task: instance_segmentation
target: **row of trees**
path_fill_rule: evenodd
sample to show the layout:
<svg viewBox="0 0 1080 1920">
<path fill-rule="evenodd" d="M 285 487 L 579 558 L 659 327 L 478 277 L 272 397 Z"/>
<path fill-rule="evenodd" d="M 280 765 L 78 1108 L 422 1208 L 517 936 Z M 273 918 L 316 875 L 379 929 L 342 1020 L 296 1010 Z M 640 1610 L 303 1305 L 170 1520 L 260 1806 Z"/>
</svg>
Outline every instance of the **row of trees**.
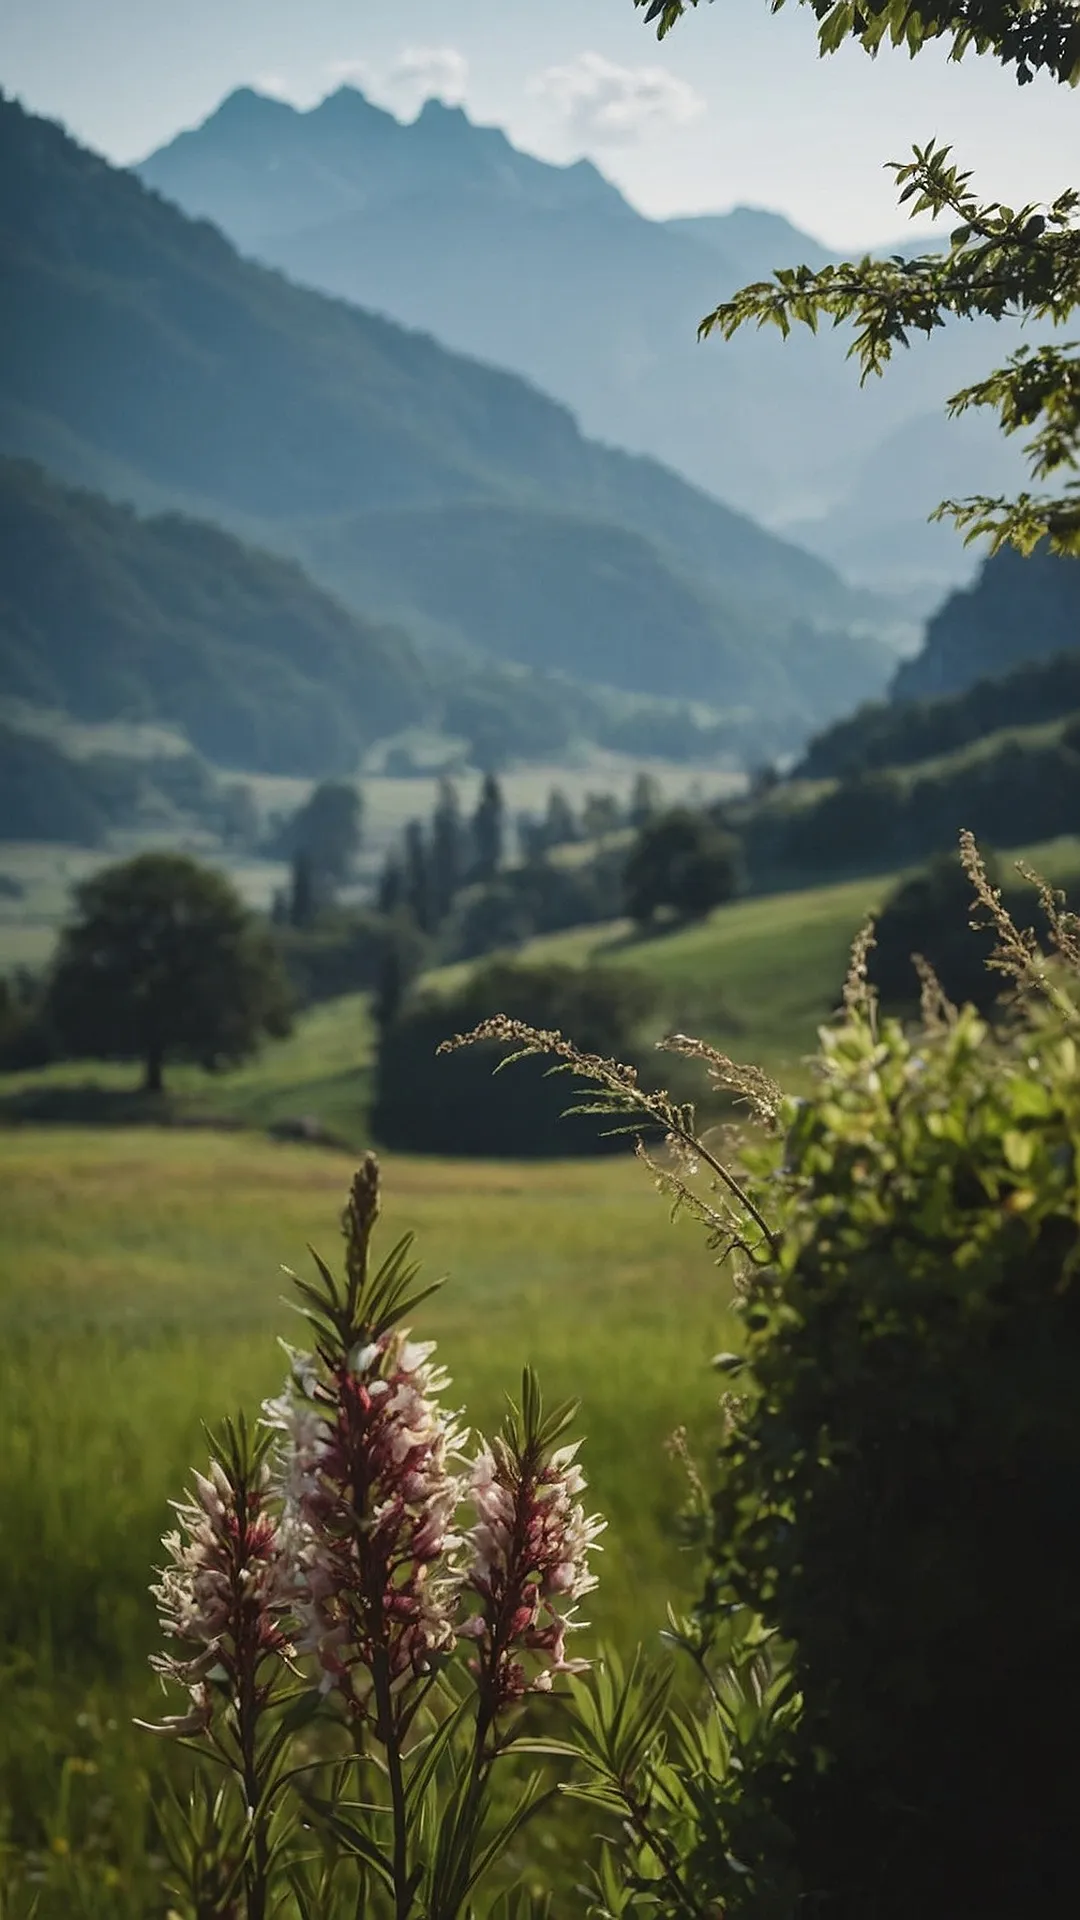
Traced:
<svg viewBox="0 0 1080 1920">
<path fill-rule="evenodd" d="M 310 922 L 274 928 L 247 909 L 226 877 L 182 854 L 147 853 L 100 871 L 77 889 L 75 909 L 42 989 L 25 978 L 5 985 L 0 1001 L 0 1047 L 9 1064 L 29 1065 L 58 1051 L 73 1056 L 140 1059 L 146 1093 L 161 1093 L 168 1060 L 185 1057 L 209 1069 L 241 1061 L 266 1037 L 287 1033 L 295 1000 L 373 988 L 380 1030 L 392 1029 L 424 954 L 411 898 L 381 902 L 382 911 L 330 916 L 320 929 Z M 632 912 L 644 924 L 663 908 L 690 917 L 731 896 L 736 880 L 735 843 L 703 815 L 672 809 L 641 828 L 623 880 Z M 292 904 L 306 875 L 326 885 L 348 874 L 359 842 L 360 805 L 353 787 L 320 787 L 292 825 L 296 836 Z M 502 799 L 493 778 L 486 783 L 471 824 L 471 845 L 478 850 L 481 891 L 496 878 L 502 831 Z M 446 864 L 424 860 L 427 881 L 452 879 L 465 842 L 452 788 L 443 788 L 432 824 L 432 848 L 442 851 Z"/>
<path fill-rule="evenodd" d="M 433 935 L 447 918 L 459 893 L 467 886 L 492 882 L 504 862 L 506 847 L 506 804 L 500 784 L 493 772 L 485 775 L 474 812 L 466 818 L 455 785 L 449 778 L 440 782 L 435 806 L 428 824 L 414 818 L 406 827 L 401 850 L 391 852 L 384 865 L 376 893 L 379 912 L 393 914 L 405 907 L 423 933 Z"/>
</svg>

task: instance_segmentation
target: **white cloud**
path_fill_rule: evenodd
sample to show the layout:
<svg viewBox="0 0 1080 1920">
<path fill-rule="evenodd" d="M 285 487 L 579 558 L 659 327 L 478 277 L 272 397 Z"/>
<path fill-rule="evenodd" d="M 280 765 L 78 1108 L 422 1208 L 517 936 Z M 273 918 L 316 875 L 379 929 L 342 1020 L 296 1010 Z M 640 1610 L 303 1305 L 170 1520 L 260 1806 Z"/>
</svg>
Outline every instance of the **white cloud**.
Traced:
<svg viewBox="0 0 1080 1920">
<path fill-rule="evenodd" d="M 340 84 L 355 84 L 365 91 L 369 86 L 376 85 L 378 76 L 369 63 L 360 59 L 337 59 L 327 63 L 325 69 L 327 76 Z"/>
<path fill-rule="evenodd" d="M 465 97 L 469 74 L 469 62 L 459 50 L 449 46 L 406 47 L 387 73 L 387 84 L 399 91 L 406 91 L 422 99 L 436 97 L 448 104 L 459 104 Z"/>
<path fill-rule="evenodd" d="M 469 75 L 469 62 L 459 50 L 450 46 L 407 46 L 388 64 L 377 66 L 363 59 L 340 59 L 327 63 L 325 71 L 335 82 L 356 84 L 370 97 L 401 112 L 416 111 L 427 98 L 435 97 L 450 105 L 460 104 L 465 98 Z"/>
<path fill-rule="evenodd" d="M 291 100 L 294 91 L 289 81 L 281 73 L 261 72 L 255 75 L 253 84 L 256 90 L 265 95 L 284 100 Z"/>
<path fill-rule="evenodd" d="M 633 143 L 657 129 L 684 124 L 703 112 L 705 101 L 690 84 L 659 66 L 624 67 L 595 52 L 585 51 L 568 63 L 546 69 L 529 82 L 529 92 L 551 99 L 571 134 L 587 145 L 613 145 Z"/>
</svg>

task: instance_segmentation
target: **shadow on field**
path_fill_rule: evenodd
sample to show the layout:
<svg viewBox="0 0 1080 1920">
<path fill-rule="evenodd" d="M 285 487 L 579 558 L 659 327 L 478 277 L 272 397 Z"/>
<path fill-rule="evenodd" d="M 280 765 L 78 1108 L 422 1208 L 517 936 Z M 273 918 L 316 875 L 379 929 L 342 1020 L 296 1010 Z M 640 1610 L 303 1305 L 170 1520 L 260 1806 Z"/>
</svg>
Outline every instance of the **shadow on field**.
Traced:
<svg viewBox="0 0 1080 1920">
<path fill-rule="evenodd" d="M 141 1090 L 104 1088 L 91 1082 L 81 1084 L 30 1086 L 0 1096 L 0 1122 L 10 1125 L 33 1124 L 98 1127 L 151 1125 L 158 1126 L 213 1126 L 235 1131 L 242 1123 L 230 1116 L 197 1115 L 181 1110 L 167 1094 L 149 1094 Z"/>
<path fill-rule="evenodd" d="M 0 1096 L 0 1126 L 16 1127 L 23 1125 L 100 1128 L 150 1127 L 227 1132 L 260 1132 L 276 1140 L 321 1146 L 338 1151 L 352 1152 L 352 1144 L 310 1114 L 284 1115 L 260 1122 L 257 1118 L 191 1107 L 165 1094 L 151 1095 L 139 1089 L 112 1089 L 89 1082 L 73 1085 L 30 1086 Z"/>
</svg>

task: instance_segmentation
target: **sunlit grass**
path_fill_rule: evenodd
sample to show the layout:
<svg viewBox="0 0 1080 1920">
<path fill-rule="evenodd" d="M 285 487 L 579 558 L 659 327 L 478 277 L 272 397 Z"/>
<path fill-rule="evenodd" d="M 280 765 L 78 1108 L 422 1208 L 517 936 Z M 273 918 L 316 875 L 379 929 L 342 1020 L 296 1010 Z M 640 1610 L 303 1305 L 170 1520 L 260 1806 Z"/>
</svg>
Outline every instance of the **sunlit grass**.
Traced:
<svg viewBox="0 0 1080 1920">
<path fill-rule="evenodd" d="M 304 1267 L 309 1240 L 333 1258 L 350 1160 L 240 1137 L 144 1132 L 23 1132 L 0 1136 L 0 1512 L 5 1549 L 0 1566 L 0 1632 L 64 1666 L 136 1679 L 152 1627 L 145 1586 L 170 1497 L 204 1449 L 199 1424 L 241 1404 L 253 1408 L 283 1372 L 276 1336 L 297 1337 L 282 1263 Z M 413 1229 L 427 1270 L 450 1282 L 423 1310 L 424 1329 L 438 1337 L 469 1417 L 490 1426 L 528 1359 L 553 1397 L 580 1396 L 594 1498 L 613 1519 L 596 1619 L 603 1630 L 636 1637 L 660 1624 L 666 1595 L 688 1577 L 672 1535 L 681 1486 L 663 1440 L 684 1419 L 711 1444 L 717 1391 L 707 1360 L 729 1336 L 726 1290 L 689 1223 L 672 1224 L 642 1170 L 630 1160 L 523 1167 L 389 1159 L 384 1242 Z"/>
</svg>

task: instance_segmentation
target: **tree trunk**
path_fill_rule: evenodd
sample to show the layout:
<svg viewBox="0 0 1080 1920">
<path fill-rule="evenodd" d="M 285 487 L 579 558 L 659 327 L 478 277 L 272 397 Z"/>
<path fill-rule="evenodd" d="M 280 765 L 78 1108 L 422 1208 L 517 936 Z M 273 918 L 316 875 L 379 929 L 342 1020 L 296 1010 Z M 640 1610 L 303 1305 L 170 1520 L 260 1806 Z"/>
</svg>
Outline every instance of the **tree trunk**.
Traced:
<svg viewBox="0 0 1080 1920">
<path fill-rule="evenodd" d="M 164 1051 L 159 1045 L 152 1045 L 148 1048 L 145 1058 L 145 1068 L 143 1084 L 143 1091 L 148 1094 L 161 1094 L 164 1089 L 163 1075 Z"/>
</svg>

